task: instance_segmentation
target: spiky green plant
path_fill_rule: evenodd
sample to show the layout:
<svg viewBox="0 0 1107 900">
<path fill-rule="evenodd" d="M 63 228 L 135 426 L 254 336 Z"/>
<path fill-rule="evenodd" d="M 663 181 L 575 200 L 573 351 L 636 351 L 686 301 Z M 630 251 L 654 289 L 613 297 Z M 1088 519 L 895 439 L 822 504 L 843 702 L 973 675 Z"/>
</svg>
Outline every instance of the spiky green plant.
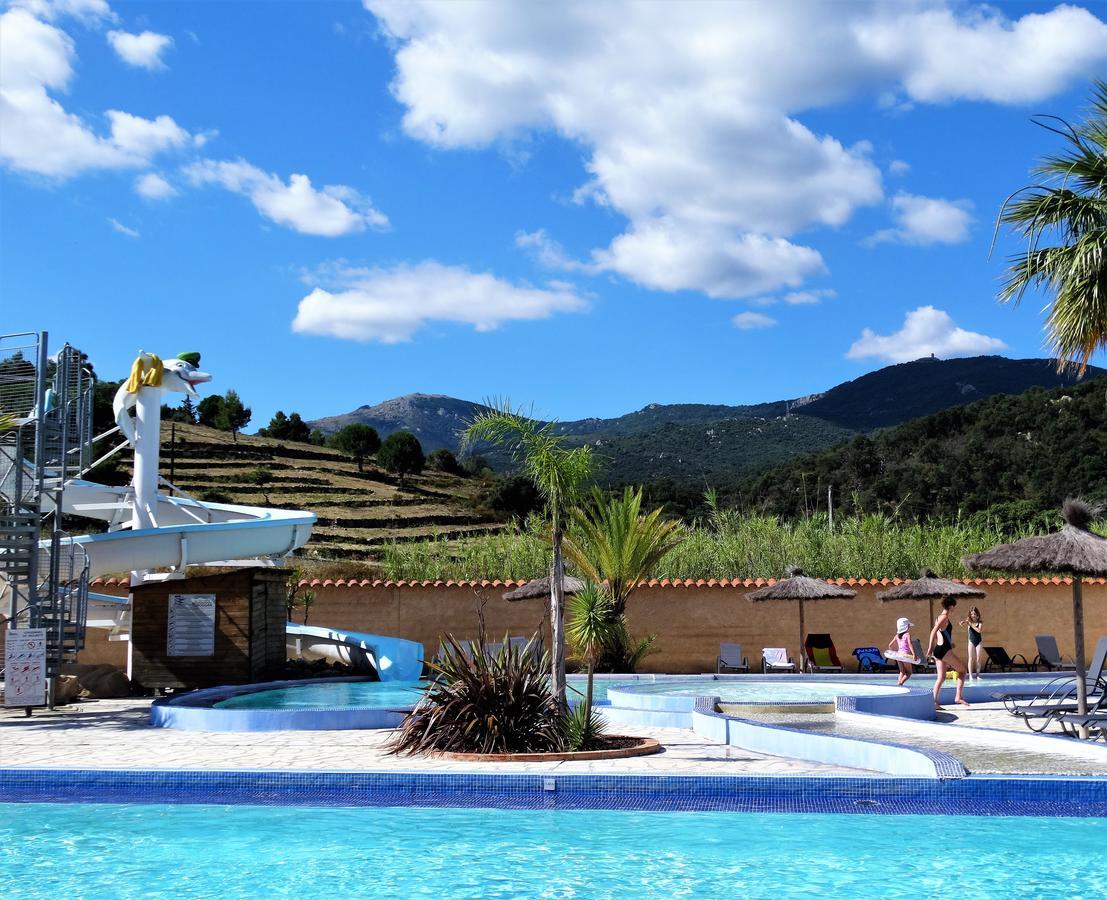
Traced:
<svg viewBox="0 0 1107 900">
<path fill-rule="evenodd" d="M 463 449 L 482 441 L 507 448 L 525 475 L 531 479 L 545 501 L 549 517 L 552 546 L 552 562 L 550 568 L 551 600 L 550 605 L 552 654 L 551 665 L 555 697 L 561 705 L 565 704 L 564 566 L 562 549 L 563 531 L 566 516 L 593 474 L 593 456 L 588 446 L 569 449 L 556 431 L 556 422 L 539 422 L 505 400 L 493 401 L 468 424 L 463 436 Z"/>
<path fill-rule="evenodd" d="M 1093 88 L 1090 114 L 1084 122 L 1075 126 L 1055 116 L 1038 117 L 1033 121 L 1062 137 L 1067 144 L 1061 152 L 1044 158 L 1033 171 L 1041 180 L 1014 193 L 1002 206 L 997 226 L 1006 225 L 1028 242 L 1026 251 L 1012 257 L 999 300 L 1018 302 L 1031 286 L 1044 289 L 1047 295 L 1047 330 L 1049 347 L 1061 366 L 1077 364 L 1082 374 L 1095 351 L 1107 348 L 1107 82 L 1097 81 Z"/>
<path fill-rule="evenodd" d="M 584 705 L 591 710 L 593 704 L 593 681 L 595 669 L 605 650 L 613 641 L 617 616 L 611 596 L 605 588 L 593 582 L 586 582 L 583 588 L 567 600 L 568 611 L 566 635 L 569 645 L 584 664 L 587 677 Z"/>
<path fill-rule="evenodd" d="M 627 600 L 637 586 L 652 574 L 662 559 L 682 541 L 682 527 L 679 522 L 662 520 L 660 507 L 646 514 L 641 511 L 642 491 L 627 487 L 621 496 L 607 498 L 596 488 L 593 492 L 593 502 L 588 509 L 573 509 L 571 516 L 571 528 L 565 540 L 565 554 L 589 580 L 606 583 L 615 614 L 620 615 L 625 612 Z"/>
<path fill-rule="evenodd" d="M 390 753 L 403 754 L 438 752 L 497 753 L 550 752 L 565 748 L 565 726 L 563 711 L 551 689 L 547 654 L 537 654 L 537 635 L 523 649 L 505 644 L 494 654 L 488 652 L 481 627 L 481 637 L 473 649 L 465 649 L 453 635 L 445 635 L 438 660 L 426 663 L 437 677 L 394 734 L 389 744 Z"/>
</svg>

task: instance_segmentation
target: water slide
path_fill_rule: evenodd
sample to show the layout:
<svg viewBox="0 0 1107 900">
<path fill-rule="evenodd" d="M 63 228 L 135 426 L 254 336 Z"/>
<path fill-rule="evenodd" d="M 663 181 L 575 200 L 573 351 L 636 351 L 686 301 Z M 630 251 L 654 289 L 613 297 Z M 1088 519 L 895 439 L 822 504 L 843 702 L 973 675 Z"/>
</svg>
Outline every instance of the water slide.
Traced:
<svg viewBox="0 0 1107 900">
<path fill-rule="evenodd" d="M 298 624 L 290 622 L 286 626 L 286 643 L 290 650 L 305 658 L 321 658 L 351 666 L 360 671 L 373 666 L 382 681 L 417 681 L 422 674 L 424 652 L 422 644 L 402 639 L 350 631 Z"/>
<path fill-rule="evenodd" d="M 69 538 L 86 552 L 90 578 L 131 571 L 134 584 L 150 571 L 162 568 L 184 573 L 189 565 L 209 565 L 261 558 L 283 558 L 308 542 L 317 516 L 310 512 L 207 502 L 159 493 L 160 411 L 164 392 L 176 392 L 197 397 L 195 386 L 212 378 L 197 368 L 200 354 L 183 354 L 175 360 L 164 360 L 142 352 L 133 366 L 130 378 L 120 387 L 113 404 L 117 426 L 134 450 L 134 480 L 128 487 L 111 487 L 80 479 L 67 480 L 62 496 L 63 513 L 107 523 L 108 532 Z M 307 656 L 322 657 L 364 668 L 371 662 L 382 680 L 417 680 L 422 672 L 423 645 L 395 638 L 289 624 L 289 646 Z M 117 629 L 128 624 L 128 600 L 94 592 L 89 597 L 87 626 Z M 44 512 L 50 511 L 52 501 L 44 498 Z"/>
</svg>

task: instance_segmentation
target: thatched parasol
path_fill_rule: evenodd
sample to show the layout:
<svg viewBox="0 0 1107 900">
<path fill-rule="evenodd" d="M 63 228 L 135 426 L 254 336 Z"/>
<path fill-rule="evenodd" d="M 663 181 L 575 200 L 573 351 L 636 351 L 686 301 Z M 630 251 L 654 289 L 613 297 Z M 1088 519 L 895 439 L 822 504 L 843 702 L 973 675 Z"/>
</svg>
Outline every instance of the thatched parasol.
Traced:
<svg viewBox="0 0 1107 900">
<path fill-rule="evenodd" d="M 550 576 L 540 578 L 529 581 L 520 587 L 503 594 L 504 600 L 515 601 L 540 598 L 548 599 L 551 593 Z M 578 593 L 583 589 L 584 583 L 581 579 L 566 575 L 563 579 L 563 594 L 566 596 Z"/>
<path fill-rule="evenodd" d="M 853 598 L 857 593 L 850 589 L 808 576 L 799 567 L 793 566 L 787 570 L 786 577 L 745 595 L 751 601 L 782 600 L 798 600 L 800 639 L 800 649 L 804 648 L 805 632 L 804 602 L 809 600 Z"/>
<path fill-rule="evenodd" d="M 1073 621 L 1075 645 L 1078 709 L 1081 714 L 1087 711 L 1085 672 L 1084 629 L 1081 578 L 1086 577 L 1107 577 L 1107 540 L 1090 531 L 1089 526 L 1101 512 L 1083 501 L 1068 499 L 1063 505 L 1062 516 L 1066 524 L 1060 531 L 1048 535 L 1028 537 L 1009 544 L 1000 545 L 982 553 L 965 556 L 962 561 L 969 570 L 983 569 L 1017 573 L 1045 573 L 1071 575 L 1073 580 Z"/>
<path fill-rule="evenodd" d="M 877 594 L 878 599 L 884 602 L 909 599 L 929 601 L 930 625 L 933 626 L 934 618 L 933 600 L 947 597 L 976 599 L 985 597 L 986 593 L 980 588 L 949 580 L 940 578 L 929 568 L 924 567 L 920 570 L 918 578 Z"/>
</svg>

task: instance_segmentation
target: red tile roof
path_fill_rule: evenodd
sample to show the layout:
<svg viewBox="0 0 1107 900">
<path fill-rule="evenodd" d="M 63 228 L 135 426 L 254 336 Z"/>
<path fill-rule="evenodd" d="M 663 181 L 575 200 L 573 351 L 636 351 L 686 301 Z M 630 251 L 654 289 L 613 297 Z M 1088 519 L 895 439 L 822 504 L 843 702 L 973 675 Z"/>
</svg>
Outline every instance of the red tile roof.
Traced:
<svg viewBox="0 0 1107 900">
<path fill-rule="evenodd" d="M 304 579 L 299 582 L 300 587 L 325 588 L 454 588 L 498 588 L 509 589 L 527 583 L 521 580 L 425 580 L 421 581 L 366 579 Z M 775 583 L 776 579 L 736 579 L 652 579 L 642 584 L 647 587 L 680 588 L 754 588 Z M 983 585 L 1070 585 L 1072 578 L 1021 577 L 1017 578 L 986 578 L 952 579 L 966 584 Z M 905 583 L 908 579 L 837 578 L 828 580 L 832 583 L 854 587 L 877 586 L 883 587 Z M 110 578 L 97 578 L 91 583 L 93 588 L 128 587 L 128 579 Z M 1107 584 L 1106 578 L 1084 578 L 1084 584 Z"/>
</svg>

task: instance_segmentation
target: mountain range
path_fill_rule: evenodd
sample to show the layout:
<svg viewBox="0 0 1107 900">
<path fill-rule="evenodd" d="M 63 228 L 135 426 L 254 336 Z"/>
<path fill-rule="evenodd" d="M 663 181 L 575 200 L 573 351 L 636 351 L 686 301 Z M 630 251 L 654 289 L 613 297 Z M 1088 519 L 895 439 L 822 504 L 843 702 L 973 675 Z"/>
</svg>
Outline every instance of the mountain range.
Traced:
<svg viewBox="0 0 1107 900">
<path fill-rule="evenodd" d="M 1054 388 L 1071 386 L 1078 381 L 1074 373 L 1058 373 L 1055 362 L 1047 359 L 1009 359 L 998 355 L 943 360 L 931 357 L 882 368 L 817 394 L 746 405 L 684 404 L 650 404 L 639 410 L 614 418 L 590 418 L 556 423 L 556 429 L 571 445 L 592 444 L 603 466 L 603 480 L 609 483 L 644 482 L 658 479 L 701 480 L 708 476 L 749 474 L 806 453 L 829 448 L 854 437 L 996 395 L 1020 394 L 1033 387 Z M 484 405 L 443 395 L 412 394 L 310 422 L 327 435 L 351 423 L 371 424 L 382 437 L 402 429 L 414 432 L 427 452 L 442 447 L 458 453 L 460 433 Z M 1107 370 L 1089 366 L 1084 380 L 1107 375 Z M 508 461 L 487 453 L 500 466 Z"/>
</svg>

